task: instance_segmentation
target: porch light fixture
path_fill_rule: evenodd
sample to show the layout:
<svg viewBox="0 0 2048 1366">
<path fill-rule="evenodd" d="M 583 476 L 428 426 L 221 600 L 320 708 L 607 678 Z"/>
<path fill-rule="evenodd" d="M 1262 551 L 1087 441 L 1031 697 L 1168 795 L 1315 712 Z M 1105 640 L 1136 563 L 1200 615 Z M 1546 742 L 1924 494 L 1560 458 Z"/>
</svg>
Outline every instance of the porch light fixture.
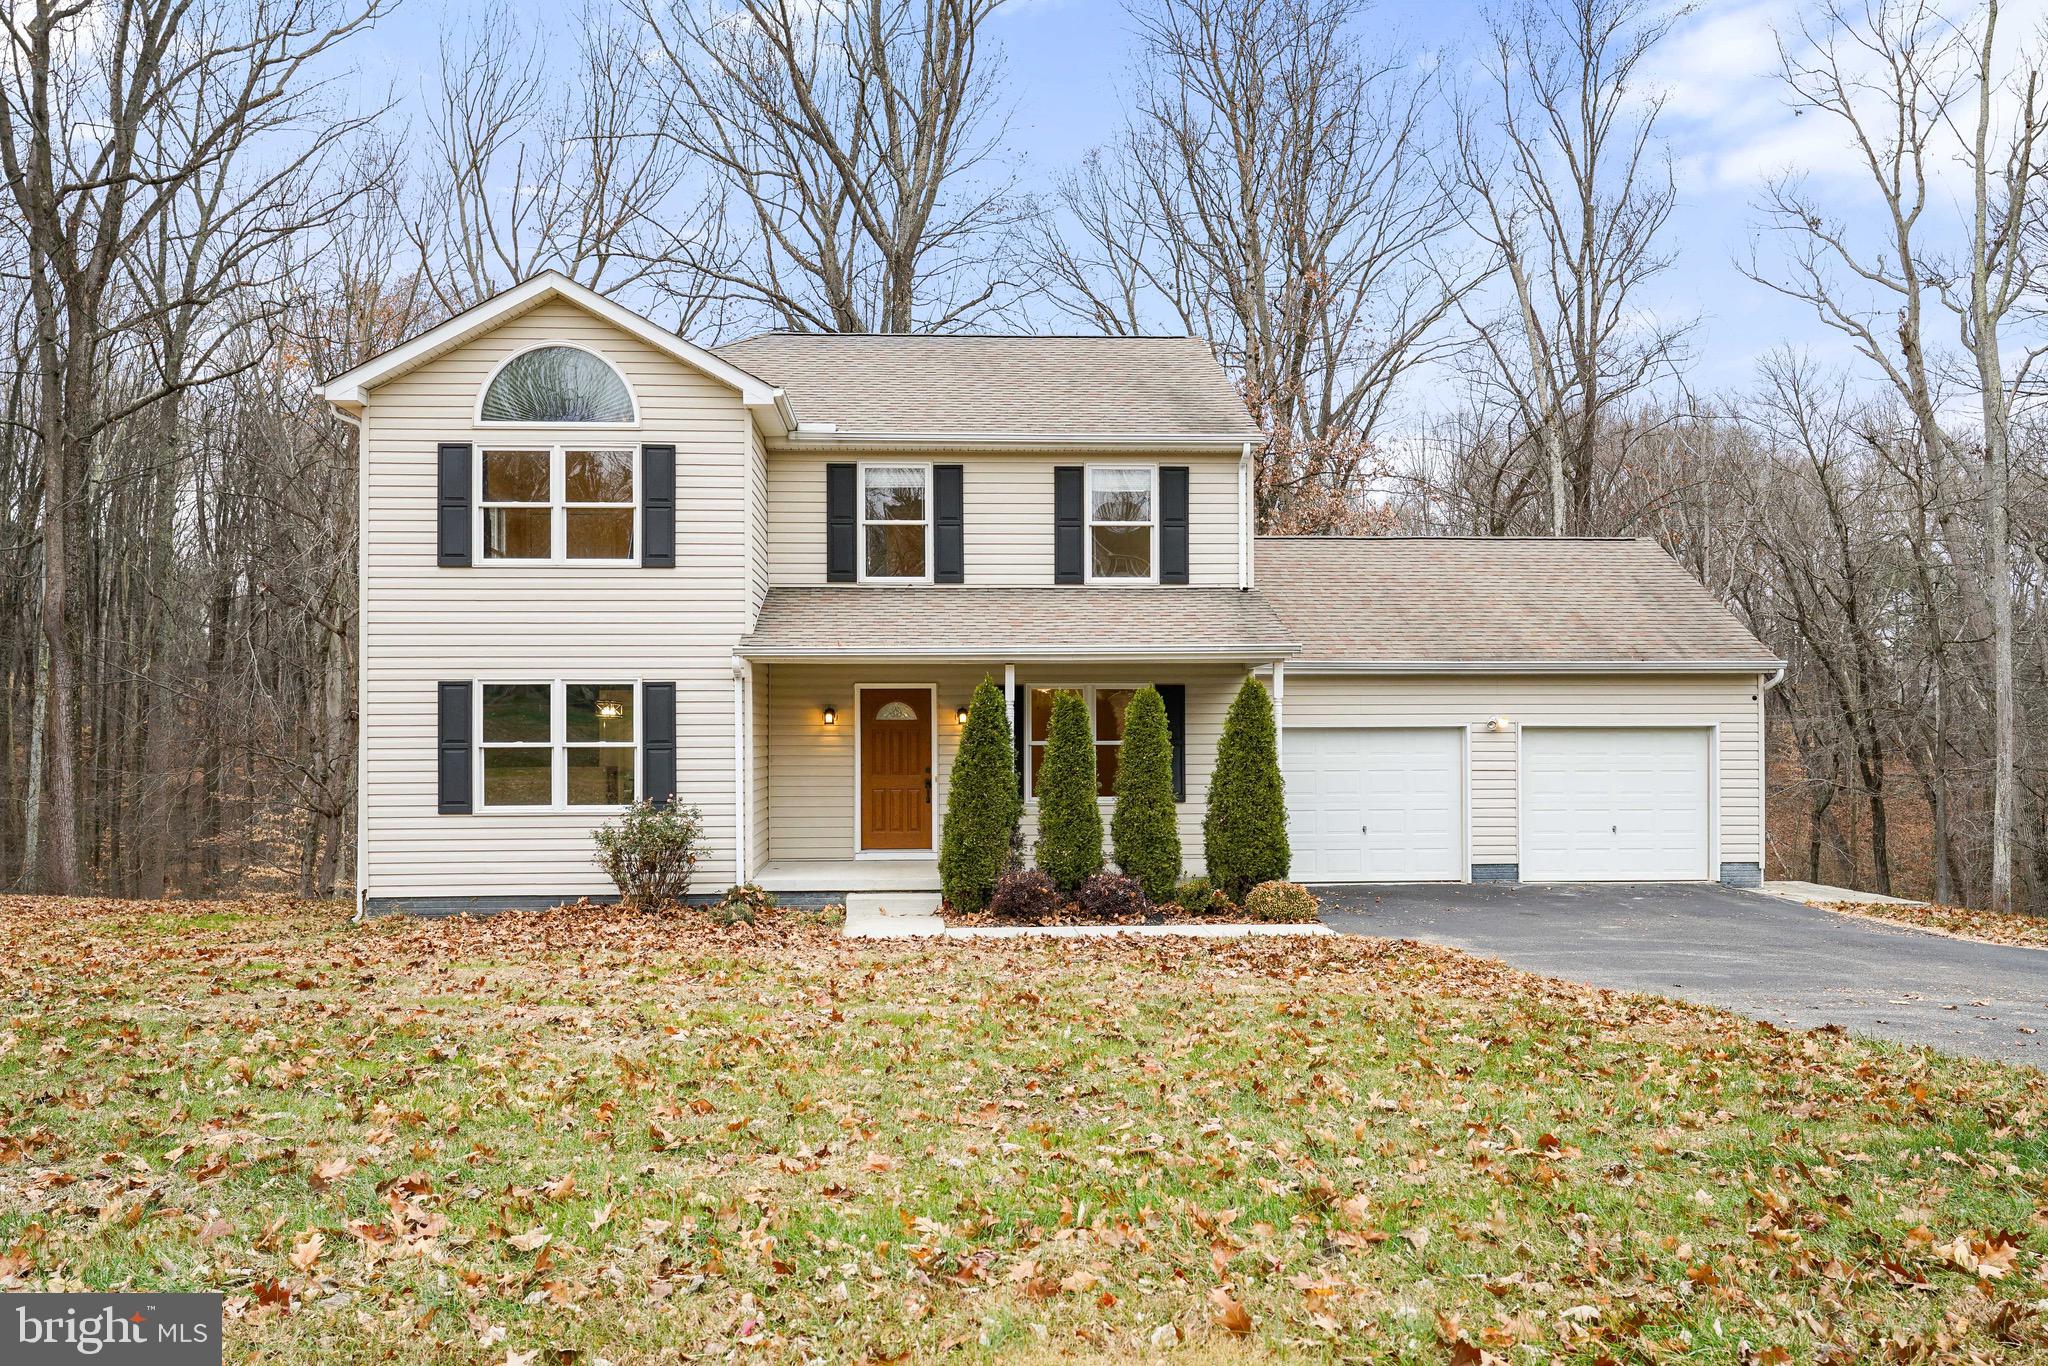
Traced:
<svg viewBox="0 0 2048 1366">
<path fill-rule="evenodd" d="M 967 722 L 969 711 L 969 707 L 962 705 L 956 708 L 956 720 L 959 725 L 963 727 Z"/>
<path fill-rule="evenodd" d="M 823 724 L 829 727 L 836 725 L 836 707 L 827 704 L 822 711 Z"/>
<path fill-rule="evenodd" d="M 1490 732 L 1497 733 L 1503 733 L 1512 729 L 1513 723 L 1509 717 L 1503 715 L 1495 717 L 1488 721 L 1487 727 Z"/>
</svg>

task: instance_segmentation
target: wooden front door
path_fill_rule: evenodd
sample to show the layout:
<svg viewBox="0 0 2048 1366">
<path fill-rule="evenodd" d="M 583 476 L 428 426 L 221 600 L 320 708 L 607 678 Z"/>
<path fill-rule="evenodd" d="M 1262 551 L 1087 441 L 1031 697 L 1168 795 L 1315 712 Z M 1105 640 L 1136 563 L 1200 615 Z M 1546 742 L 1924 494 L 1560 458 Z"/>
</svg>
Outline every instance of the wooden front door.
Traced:
<svg viewBox="0 0 2048 1366">
<path fill-rule="evenodd" d="M 932 846 L 932 725 L 932 692 L 923 688 L 871 688 L 860 691 L 860 738 L 861 850 L 929 850 Z"/>
</svg>

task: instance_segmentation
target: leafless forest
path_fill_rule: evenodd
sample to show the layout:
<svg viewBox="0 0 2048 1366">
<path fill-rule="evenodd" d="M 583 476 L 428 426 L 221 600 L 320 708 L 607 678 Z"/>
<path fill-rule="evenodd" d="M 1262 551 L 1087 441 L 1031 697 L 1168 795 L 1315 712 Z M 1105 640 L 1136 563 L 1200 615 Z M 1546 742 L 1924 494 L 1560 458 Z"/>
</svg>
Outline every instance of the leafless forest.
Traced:
<svg viewBox="0 0 2048 1366">
<path fill-rule="evenodd" d="M 999 48 L 1002 0 L 618 0 L 544 33 L 488 5 L 450 19 L 430 89 L 386 90 L 364 48 L 400 0 L 21 0 L 0 10 L 7 50 L 0 78 L 0 317 L 0 885 L 149 897 L 264 885 L 324 892 L 348 883 L 354 784 L 356 474 L 351 432 L 316 401 L 318 381 L 542 268 L 556 267 L 703 341 L 760 329 L 1195 332 L 1216 345 L 1272 439 L 1258 470 L 1259 517 L 1272 531 L 1655 535 L 1790 661 L 1772 716 L 1770 872 L 1984 906 L 2048 910 L 2048 508 L 2041 378 L 2048 273 L 2042 37 L 1980 9 L 1902 0 L 1819 0 L 1778 42 L 1777 97 L 1828 129 L 1840 160 L 1824 194 L 1794 165 L 1754 205 L 1753 289 L 1789 295 L 1854 349 L 1847 369 L 1779 349 L 1740 392 L 1700 392 L 1688 379 L 1704 323 L 1651 307 L 1679 255 L 1671 217 L 1681 199 L 1646 70 L 1679 16 L 1641 0 L 1552 0 L 1498 9 L 1465 50 L 1433 59 L 1387 49 L 1363 0 L 1136 0 L 1115 18 L 1137 38 L 1123 119 L 1079 165 L 1025 168 L 1009 145 L 1016 94 Z"/>
</svg>

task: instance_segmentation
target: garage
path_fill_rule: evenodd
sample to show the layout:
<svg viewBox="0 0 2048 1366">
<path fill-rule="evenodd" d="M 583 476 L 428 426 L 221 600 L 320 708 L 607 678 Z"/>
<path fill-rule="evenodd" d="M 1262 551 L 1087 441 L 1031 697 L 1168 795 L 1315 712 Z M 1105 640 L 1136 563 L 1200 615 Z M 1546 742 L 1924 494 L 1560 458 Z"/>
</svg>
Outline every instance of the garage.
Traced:
<svg viewBox="0 0 2048 1366">
<path fill-rule="evenodd" d="M 1601 882 L 1709 880 L 1712 874 L 1713 733 L 1712 727 L 1587 728 L 1525 728 L 1521 738 L 1521 877 L 1528 881 Z"/>
<path fill-rule="evenodd" d="M 1464 733 L 1462 728 L 1290 728 L 1285 731 L 1283 749 L 1293 878 L 1308 883 L 1452 881 L 1464 877 Z"/>
</svg>

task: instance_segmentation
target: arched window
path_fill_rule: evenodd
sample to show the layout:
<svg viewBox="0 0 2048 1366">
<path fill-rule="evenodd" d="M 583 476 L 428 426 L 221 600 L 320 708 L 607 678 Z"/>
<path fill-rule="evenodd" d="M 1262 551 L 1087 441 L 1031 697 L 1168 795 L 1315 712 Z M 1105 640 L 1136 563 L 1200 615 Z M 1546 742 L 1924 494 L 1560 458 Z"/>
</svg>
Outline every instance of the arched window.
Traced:
<svg viewBox="0 0 2048 1366">
<path fill-rule="evenodd" d="M 557 344 L 540 346 L 517 355 L 502 365 L 491 379 L 482 398 L 479 416 L 483 422 L 534 424 L 621 424 L 635 421 L 633 398 L 621 376 L 601 357 L 577 347 Z"/>
</svg>

